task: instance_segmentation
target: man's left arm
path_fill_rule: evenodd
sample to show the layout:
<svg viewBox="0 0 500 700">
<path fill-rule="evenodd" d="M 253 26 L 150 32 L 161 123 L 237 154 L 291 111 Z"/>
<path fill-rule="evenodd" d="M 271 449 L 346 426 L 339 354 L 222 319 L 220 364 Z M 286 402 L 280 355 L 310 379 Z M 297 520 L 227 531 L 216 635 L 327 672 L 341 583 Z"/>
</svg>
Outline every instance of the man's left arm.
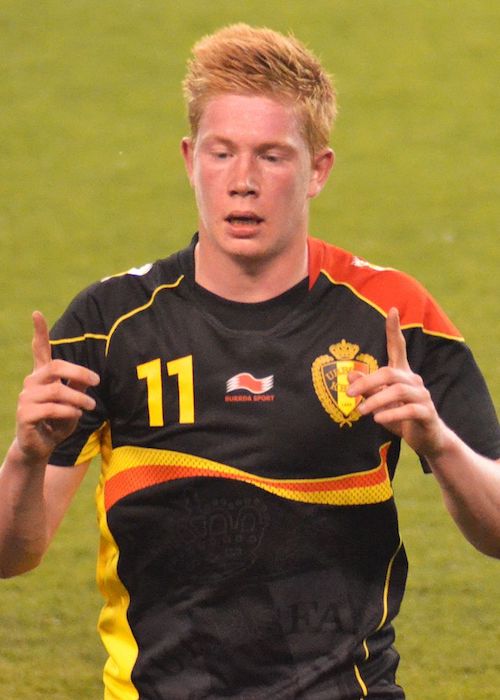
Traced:
<svg viewBox="0 0 500 700">
<path fill-rule="evenodd" d="M 350 376 L 351 383 L 348 392 L 351 396 L 362 396 L 363 400 L 358 409 L 364 415 L 371 414 L 374 420 L 405 440 L 412 449 L 427 461 L 442 490 L 445 503 L 451 515 L 467 539 L 480 551 L 490 556 L 500 558 L 500 462 L 481 456 L 464 443 L 440 418 L 431 397 L 421 377 L 413 372 L 408 363 L 405 340 L 400 327 L 398 310 L 393 308 L 389 312 L 386 323 L 388 365 L 369 375 L 354 373 Z"/>
</svg>

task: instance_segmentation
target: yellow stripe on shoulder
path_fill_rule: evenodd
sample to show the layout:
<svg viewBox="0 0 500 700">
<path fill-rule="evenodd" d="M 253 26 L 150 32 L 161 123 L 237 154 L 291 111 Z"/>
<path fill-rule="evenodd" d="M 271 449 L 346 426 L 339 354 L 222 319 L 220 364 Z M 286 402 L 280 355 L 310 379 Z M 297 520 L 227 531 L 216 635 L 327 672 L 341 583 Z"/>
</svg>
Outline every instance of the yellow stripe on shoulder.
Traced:
<svg viewBox="0 0 500 700">
<path fill-rule="evenodd" d="M 157 295 L 161 291 L 165 289 L 172 289 L 178 287 L 184 278 L 182 274 L 175 282 L 161 285 L 154 289 L 148 302 L 128 312 L 117 319 L 114 323 L 108 335 L 106 345 L 105 354 L 108 355 L 110 341 L 112 336 L 120 324 L 126 320 L 143 311 L 152 306 Z"/>
<path fill-rule="evenodd" d="M 90 333 L 86 333 L 80 336 L 64 338 L 54 340 L 50 339 L 50 345 L 55 346 L 64 344 L 73 343 L 83 342 L 88 339 L 93 339 L 107 341 L 109 335 L 102 334 Z"/>
<path fill-rule="evenodd" d="M 390 306 L 389 299 L 383 302 L 386 308 L 358 290 L 355 286 L 345 280 L 338 280 L 332 277 L 327 270 L 321 268 L 321 272 L 334 286 L 342 286 L 350 290 L 352 294 L 363 302 L 377 311 L 382 317 L 387 318 Z M 420 322 L 401 323 L 401 330 L 408 330 L 414 328 L 419 328 L 424 334 L 464 343 L 465 339 L 458 331 L 455 333 L 430 329 Z M 398 273 L 390 268 L 386 268 L 387 271 Z M 450 330 L 453 330 L 451 322 L 449 322 Z"/>
<path fill-rule="evenodd" d="M 337 280 L 332 277 L 326 269 L 321 269 L 321 273 L 334 285 L 339 286 L 343 286 L 347 288 L 358 298 L 365 303 L 373 308 L 384 317 L 387 317 L 387 312 L 383 308 L 367 297 L 363 295 L 352 285 L 346 281 L 342 280 Z"/>
<path fill-rule="evenodd" d="M 423 324 L 419 323 L 412 324 L 406 324 L 401 326 L 401 330 L 408 330 L 414 328 L 420 328 L 424 334 L 432 336 L 440 337 L 445 339 L 465 343 L 465 338 L 462 336 L 458 336 L 437 331 L 433 331 L 426 328 Z"/>
<path fill-rule="evenodd" d="M 156 296 L 159 292 L 165 289 L 172 289 L 178 287 L 184 278 L 182 274 L 175 282 L 163 284 L 154 289 L 149 299 L 146 303 L 127 312 L 115 320 L 108 334 L 103 334 L 87 332 L 79 336 L 68 337 L 50 340 L 50 346 L 56 346 L 66 344 L 83 342 L 89 339 L 100 340 L 105 341 L 106 345 L 105 350 L 105 354 L 107 355 L 111 338 L 117 328 L 122 322 L 148 308 L 153 304 Z"/>
</svg>

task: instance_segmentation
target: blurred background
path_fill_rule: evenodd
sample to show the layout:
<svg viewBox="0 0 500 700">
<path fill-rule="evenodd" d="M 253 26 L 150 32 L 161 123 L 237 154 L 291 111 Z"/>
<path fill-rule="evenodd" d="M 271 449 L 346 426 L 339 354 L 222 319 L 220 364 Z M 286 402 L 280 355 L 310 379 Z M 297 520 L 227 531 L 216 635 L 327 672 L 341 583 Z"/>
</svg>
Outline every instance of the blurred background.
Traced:
<svg viewBox="0 0 500 700">
<path fill-rule="evenodd" d="M 331 181 L 313 207 L 311 233 L 357 253 L 378 264 L 394 266 L 413 274 L 434 294 L 471 345 L 497 404 L 500 393 L 498 299 L 499 295 L 498 40 L 500 33 L 500 5 L 493 0 L 397 0 L 289 0 L 281 5 L 263 0 L 173 3 L 168 0 L 3 0 L 0 9 L 0 154 L 0 388 L 0 447 L 3 454 L 12 436 L 17 395 L 30 365 L 31 311 L 38 307 L 52 323 L 81 288 L 102 277 L 167 255 L 188 241 L 196 227 L 195 207 L 180 158 L 179 141 L 187 130 L 180 85 L 190 48 L 198 38 L 224 24 L 243 21 L 293 33 L 317 53 L 336 80 L 341 113 L 331 141 L 338 157 Z M 410 700 L 490 700 L 498 695 L 500 669 L 497 624 L 500 614 L 500 563 L 477 554 L 457 532 L 444 510 L 436 483 L 421 474 L 417 459 L 405 450 L 395 485 L 410 563 L 409 589 L 397 624 L 398 648 L 402 656 L 399 678 Z M 96 462 L 40 570 L 0 584 L 0 674 L 3 697 L 19 700 L 91 700 L 102 697 L 101 675 L 104 656 L 95 629 L 100 602 L 94 580 L 97 533 L 92 499 L 99 467 Z"/>
</svg>

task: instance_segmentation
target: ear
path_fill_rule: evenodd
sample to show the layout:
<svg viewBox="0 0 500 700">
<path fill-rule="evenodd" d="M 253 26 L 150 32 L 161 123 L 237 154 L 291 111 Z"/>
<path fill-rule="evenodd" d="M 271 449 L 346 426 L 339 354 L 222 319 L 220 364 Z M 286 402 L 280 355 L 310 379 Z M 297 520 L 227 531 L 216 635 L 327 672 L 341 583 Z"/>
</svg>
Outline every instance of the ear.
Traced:
<svg viewBox="0 0 500 700">
<path fill-rule="evenodd" d="M 308 197 L 313 198 L 315 197 L 321 192 L 327 181 L 335 161 L 335 154 L 331 148 L 325 148 L 312 157 L 312 169 L 308 192 Z"/>
<path fill-rule="evenodd" d="M 181 151 L 183 158 L 186 170 L 190 184 L 193 186 L 193 162 L 194 144 L 192 138 L 188 137 L 184 137 L 181 142 Z"/>
</svg>

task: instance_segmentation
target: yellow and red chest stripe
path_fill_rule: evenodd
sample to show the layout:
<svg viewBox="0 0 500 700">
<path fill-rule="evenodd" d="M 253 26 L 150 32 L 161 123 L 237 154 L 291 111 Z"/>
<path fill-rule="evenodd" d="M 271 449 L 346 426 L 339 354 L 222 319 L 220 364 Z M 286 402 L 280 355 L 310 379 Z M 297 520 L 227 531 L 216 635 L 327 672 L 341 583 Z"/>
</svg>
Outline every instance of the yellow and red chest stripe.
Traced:
<svg viewBox="0 0 500 700">
<path fill-rule="evenodd" d="M 223 464 L 189 454 L 165 450 L 135 447 L 121 447 L 114 450 L 106 473 L 106 481 L 104 491 L 104 500 L 106 512 L 121 499 L 142 489 L 163 483 L 189 478 L 214 478 L 234 480 L 252 485 L 282 498 L 308 503 L 341 506 L 363 505 L 383 502 L 391 498 L 393 493 L 387 466 L 387 454 L 391 442 L 387 442 L 379 449 L 380 461 L 376 467 L 370 470 L 333 477 L 308 479 L 278 479 L 263 477 Z"/>
</svg>

